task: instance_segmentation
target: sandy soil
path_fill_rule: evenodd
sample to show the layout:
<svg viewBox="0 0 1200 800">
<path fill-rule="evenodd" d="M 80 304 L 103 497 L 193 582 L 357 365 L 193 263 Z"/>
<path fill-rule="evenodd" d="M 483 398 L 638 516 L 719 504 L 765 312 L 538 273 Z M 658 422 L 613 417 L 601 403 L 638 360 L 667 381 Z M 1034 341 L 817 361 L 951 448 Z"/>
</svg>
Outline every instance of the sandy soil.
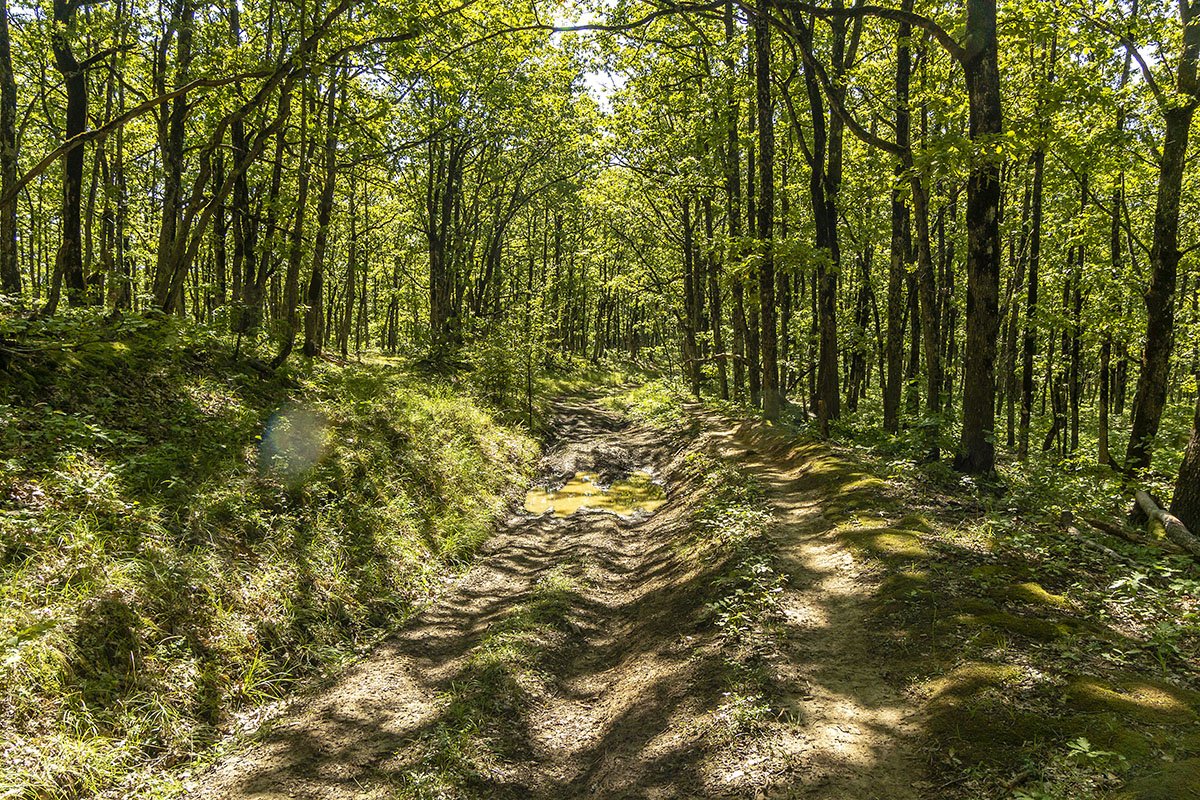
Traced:
<svg viewBox="0 0 1200 800">
<path fill-rule="evenodd" d="M 609 514 L 581 513 L 562 518 L 515 513 L 488 544 L 475 566 L 400 632 L 327 686 L 297 700 L 249 745 L 197 778 L 195 798 L 388 798 L 431 763 L 431 744 L 480 643 L 553 569 L 570 576 L 577 590 L 548 655 L 536 665 L 537 685 L 515 694 L 503 730 L 488 732 L 502 757 L 482 762 L 467 796 L 506 798 L 601 798 L 780 797 L 858 800 L 916 798 L 924 783 L 914 744 L 915 710 L 889 680 L 866 623 L 873 584 L 857 561 L 827 530 L 819 490 L 804 487 L 805 464 L 762 453 L 761 433 L 709 416 L 697 416 L 697 436 L 671 440 L 658 431 L 638 429 L 592 403 L 566 401 L 558 406 L 542 475 L 551 483 L 585 470 L 615 477 L 631 469 L 649 469 L 667 484 L 668 502 L 652 516 L 626 520 Z M 726 691 L 715 633 L 702 617 L 712 574 L 679 553 L 678 543 L 697 502 L 696 489 L 677 479 L 685 451 L 705 447 L 755 474 L 768 490 L 780 566 L 789 576 L 784 599 L 785 633 L 770 665 L 780 716 L 758 735 L 728 742 L 708 734 Z"/>
</svg>

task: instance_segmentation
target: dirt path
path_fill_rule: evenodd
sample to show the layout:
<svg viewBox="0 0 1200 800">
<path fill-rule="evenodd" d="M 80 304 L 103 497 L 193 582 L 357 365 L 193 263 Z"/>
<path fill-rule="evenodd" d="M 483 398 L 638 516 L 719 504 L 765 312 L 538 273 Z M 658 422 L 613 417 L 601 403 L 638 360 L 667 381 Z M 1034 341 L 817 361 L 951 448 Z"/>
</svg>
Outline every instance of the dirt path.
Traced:
<svg viewBox="0 0 1200 800">
<path fill-rule="evenodd" d="M 876 585 L 861 562 L 837 539 L 822 512 L 830 498 L 813 477 L 822 465 L 791 455 L 780 437 L 749 424 L 730 428 L 722 419 L 708 416 L 705 437 L 718 454 L 739 464 L 763 484 L 774 519 L 771 534 L 779 565 L 788 577 L 788 589 L 782 597 L 786 636 L 776 667 L 777 681 L 794 717 L 784 734 L 795 738 L 799 756 L 794 775 L 782 783 L 780 796 L 846 800 L 903 799 L 921 797 L 923 770 L 917 750 L 918 711 L 893 683 L 875 646 L 879 634 L 869 620 Z"/>
<path fill-rule="evenodd" d="M 876 662 L 866 621 L 871 586 L 848 551 L 824 533 L 819 492 L 805 486 L 805 466 L 759 454 L 752 434 L 706 416 L 699 444 L 628 426 L 592 403 L 562 403 L 544 473 L 559 480 L 586 469 L 610 476 L 645 467 L 668 482 L 668 503 L 649 518 L 626 520 L 608 514 L 580 513 L 563 519 L 516 514 L 488 544 L 477 565 L 406 628 L 326 688 L 298 702 L 247 751 L 227 759 L 199 779 L 195 798 L 371 798 L 396 797 L 585 798 L 784 797 L 859 800 L 914 797 L 921 766 L 913 756 L 911 710 Z M 678 544 L 699 497 L 677 480 L 686 450 L 704 446 L 754 473 L 768 490 L 779 563 L 790 578 L 783 602 L 785 635 L 771 666 L 780 716 L 751 738 L 713 736 L 727 687 L 726 663 L 703 607 L 712 590 L 712 572 L 683 554 Z"/>
</svg>

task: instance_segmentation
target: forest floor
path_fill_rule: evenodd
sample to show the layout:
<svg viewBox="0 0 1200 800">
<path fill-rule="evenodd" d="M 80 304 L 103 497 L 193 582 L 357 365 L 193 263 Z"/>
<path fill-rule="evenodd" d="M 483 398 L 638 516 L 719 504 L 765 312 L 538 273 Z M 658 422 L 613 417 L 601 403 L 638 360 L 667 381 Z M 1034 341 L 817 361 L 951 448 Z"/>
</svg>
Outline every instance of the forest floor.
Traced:
<svg viewBox="0 0 1200 800">
<path fill-rule="evenodd" d="M 668 501 L 653 513 L 626 517 L 584 510 L 565 517 L 516 511 L 481 550 L 476 566 L 454 580 L 399 632 L 338 677 L 297 700 L 244 747 L 192 779 L 188 796 L 199 798 L 595 798 L 783 797 L 853 800 L 955 797 L 1067 797 L 1190 798 L 1200 792 L 1200 693 L 1151 676 L 1128 659 L 1105 672 L 1095 652 L 1130 637 L 1089 617 L 1085 600 L 1048 591 L 1031 559 L 1017 558 L 962 523 L 973 511 L 959 506 L 957 522 L 916 513 L 879 478 L 823 443 L 804 442 L 759 422 L 732 421 L 696 406 L 673 432 L 635 423 L 599 401 L 563 400 L 556 405 L 539 481 L 554 488 L 581 472 L 597 472 L 602 483 L 644 469 L 665 486 Z M 1157 652 L 1165 672 L 1188 671 L 1195 658 Z"/>
</svg>

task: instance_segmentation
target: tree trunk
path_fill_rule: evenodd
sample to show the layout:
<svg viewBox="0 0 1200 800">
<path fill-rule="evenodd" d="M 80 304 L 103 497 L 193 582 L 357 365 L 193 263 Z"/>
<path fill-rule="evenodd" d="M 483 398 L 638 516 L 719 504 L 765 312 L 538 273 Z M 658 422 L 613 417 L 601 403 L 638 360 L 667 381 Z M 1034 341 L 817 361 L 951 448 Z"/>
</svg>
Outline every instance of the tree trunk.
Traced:
<svg viewBox="0 0 1200 800">
<path fill-rule="evenodd" d="M 17 97 L 10 42 L 8 0 L 0 0 L 0 196 L 8 196 L 17 181 L 18 158 L 16 133 Z M 15 199 L 0 209 L 0 290 L 11 295 L 19 296 L 21 292 L 21 276 L 18 259 L 17 238 L 17 203 Z"/>
<path fill-rule="evenodd" d="M 1150 284 L 1143 297 L 1147 313 L 1146 338 L 1133 406 L 1133 419 L 1125 461 L 1126 469 L 1144 469 L 1150 465 L 1154 438 L 1158 430 L 1167 395 L 1170 364 L 1174 335 L 1174 299 L 1179 259 L 1178 238 L 1181 190 L 1186 161 L 1189 133 L 1196 105 L 1194 101 L 1164 110 L 1165 126 L 1150 258 Z M 1200 39 L 1200 30 L 1193 34 Z"/>
<path fill-rule="evenodd" d="M 1176 483 L 1170 509 L 1171 513 L 1180 519 L 1187 528 L 1194 533 L 1200 532 L 1200 392 L 1198 392 L 1192 431 L 1184 456 Z"/>
<path fill-rule="evenodd" d="M 725 164 L 726 212 L 729 243 L 726 255 L 727 273 L 730 277 L 732 300 L 731 324 L 733 337 L 733 396 L 739 401 L 744 399 L 746 391 L 745 363 L 746 355 L 746 320 L 743 282 L 740 272 L 742 227 L 741 188 L 741 158 L 738 132 L 740 117 L 739 102 L 734 88 L 736 66 L 732 55 L 724 57 L 726 76 L 726 123 Z M 732 2 L 726 2 L 723 14 L 727 48 L 731 48 L 736 36 Z"/>
<path fill-rule="evenodd" d="M 75 147 L 64 156 L 61 214 L 61 242 L 56 259 L 51 291 L 45 313 L 53 313 L 57 306 L 62 285 L 66 284 L 68 304 L 75 306 L 82 305 L 86 300 L 86 289 L 82 258 L 81 206 L 85 147 Z M 67 98 L 65 118 L 64 140 L 70 140 L 85 131 L 87 124 L 87 97 L 86 72 L 73 53 L 69 39 L 77 6 L 71 0 L 53 0 L 54 25 L 50 37 L 56 67 L 62 76 Z"/>
<path fill-rule="evenodd" d="M 337 105 L 338 83 L 336 73 L 331 79 L 327 94 L 324 153 L 325 167 L 322 189 L 318 204 L 317 233 L 314 245 L 312 267 L 306 298 L 304 355 L 311 358 L 321 353 L 324 341 L 324 263 L 328 244 L 330 224 L 334 200 L 337 163 L 336 157 L 337 143 Z"/>
<path fill-rule="evenodd" d="M 775 301 L 774 234 L 774 127 L 771 91 L 771 62 L 770 23 L 767 16 L 770 0 L 758 0 L 755 30 L 756 99 L 759 151 L 759 185 L 760 197 L 757 210 L 757 230 L 761 257 L 758 270 L 761 336 L 763 413 L 768 420 L 777 420 L 781 413 L 782 402 L 779 387 Z"/>
<path fill-rule="evenodd" d="M 284 363 L 293 350 L 298 329 L 299 280 L 303 254 L 304 229 L 310 180 L 309 167 L 314 151 L 308 142 L 308 117 L 309 101 L 302 90 L 299 152 L 303 154 L 298 165 L 299 172 L 293 225 L 290 233 L 287 266 L 284 290 L 284 333 L 279 351 L 271 363 L 272 368 L 277 368 Z M 221 249 L 223 255 L 223 243 Z"/>
<path fill-rule="evenodd" d="M 901 188 L 907 172 L 907 166 L 902 162 L 894 168 L 891 201 L 891 237 L 887 295 L 886 381 L 883 387 L 884 431 L 898 433 L 903 363 L 903 284 L 910 247 L 909 234 L 909 212 Z M 912 25 L 902 21 L 897 31 L 897 69 L 895 77 L 896 143 L 899 148 L 911 149 L 909 103 L 911 68 L 911 51 L 909 45 Z M 906 0 L 902 7 L 911 11 L 911 0 Z"/>
<path fill-rule="evenodd" d="M 703 200 L 706 240 L 706 253 L 709 313 L 709 324 L 712 332 L 713 346 L 713 354 L 717 361 L 717 370 L 719 394 L 722 400 L 729 400 L 727 356 L 724 345 L 722 302 L 720 288 L 720 261 L 715 250 L 712 199 L 710 195 L 706 195 Z M 599 341 L 599 329 L 596 340 Z"/>
<path fill-rule="evenodd" d="M 977 153 L 968 178 L 967 201 L 967 301 L 962 416 L 963 422 L 955 468 L 968 474 L 989 475 L 995 471 L 995 372 L 994 367 L 998 326 L 999 269 L 1000 265 L 999 210 L 1000 193 L 999 166 L 993 155 L 986 154 L 1002 131 L 1002 104 L 998 66 L 995 0 L 967 0 L 966 47 L 963 61 L 969 97 L 969 132 Z"/>
<path fill-rule="evenodd" d="M 163 108 L 159 123 L 159 144 L 163 165 L 163 187 L 162 210 L 154 284 L 155 302 L 161 307 L 166 305 L 172 286 L 178 279 L 174 272 L 178 266 L 171 257 L 175 247 L 182 202 L 182 180 L 184 160 L 185 128 L 188 100 L 187 95 L 182 95 Z M 193 5 L 187 0 L 181 0 L 176 6 L 166 34 L 159 45 L 155 68 L 155 88 L 160 94 L 166 91 L 167 52 L 173 30 L 177 32 L 176 63 L 174 89 L 186 83 L 191 59 Z M 175 293 L 175 308 L 163 308 L 169 312 L 182 312 L 181 293 Z"/>
</svg>

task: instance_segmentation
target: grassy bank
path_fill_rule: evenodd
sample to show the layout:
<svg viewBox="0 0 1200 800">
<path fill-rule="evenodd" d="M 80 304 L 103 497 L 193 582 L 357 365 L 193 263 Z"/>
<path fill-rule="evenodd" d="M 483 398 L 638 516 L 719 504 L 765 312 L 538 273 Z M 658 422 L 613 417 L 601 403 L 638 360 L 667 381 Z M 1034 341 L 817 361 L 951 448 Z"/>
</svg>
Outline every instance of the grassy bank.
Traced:
<svg viewBox="0 0 1200 800">
<path fill-rule="evenodd" d="M 519 431 L 500 425 L 463 392 L 383 363 L 338 367 L 320 362 L 311 370 L 266 378 L 236 359 L 224 339 L 170 321 L 133 320 L 71 333 L 66 346 L 44 331 L 37 346 L 9 352 L 0 380 L 0 778 L 0 796 L 62 797 L 149 788 L 141 782 L 187 762 L 230 728 L 304 679 L 332 668 L 404 618 L 450 570 L 468 560 L 531 461 L 535 446 Z"/>
</svg>

